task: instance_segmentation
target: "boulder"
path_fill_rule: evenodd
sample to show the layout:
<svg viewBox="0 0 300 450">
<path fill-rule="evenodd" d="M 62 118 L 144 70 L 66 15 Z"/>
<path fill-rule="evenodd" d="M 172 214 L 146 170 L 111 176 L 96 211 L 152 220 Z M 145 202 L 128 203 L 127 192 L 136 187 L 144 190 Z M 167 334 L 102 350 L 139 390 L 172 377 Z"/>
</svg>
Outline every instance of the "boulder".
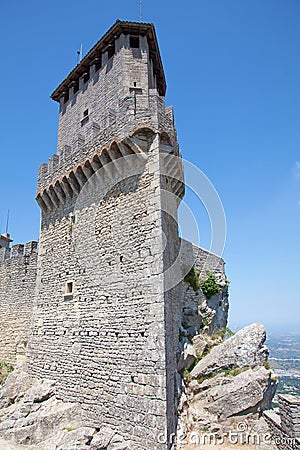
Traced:
<svg viewBox="0 0 300 450">
<path fill-rule="evenodd" d="M 178 362 L 178 371 L 179 371 L 185 368 L 188 369 L 192 366 L 196 359 L 196 353 L 194 348 L 190 341 L 186 338 L 182 338 L 182 340 L 180 343 L 180 350 L 181 350 Z"/>
<path fill-rule="evenodd" d="M 191 376 L 196 378 L 204 376 L 223 370 L 230 369 L 234 367 L 254 367 L 260 365 L 267 359 L 268 353 L 268 349 L 263 344 L 266 338 L 266 332 L 264 326 L 260 324 L 253 324 L 244 328 L 224 342 L 216 347 L 212 348 L 211 352 L 198 363 L 191 372 Z"/>
<path fill-rule="evenodd" d="M 0 393 L 0 409 L 5 408 L 21 399 L 25 394 L 32 384 L 32 379 L 24 369 L 22 366 L 20 366 L 15 368 L 15 369 L 7 378 L 4 384 L 1 388 Z"/>
<path fill-rule="evenodd" d="M 66 403 L 52 396 L 47 400 L 42 403 L 24 403 L 23 400 L 18 404 L 11 405 L 15 408 L 8 409 L 9 413 L 4 419 L 0 424 L 1 433 L 2 437 L 17 444 L 22 444 L 26 445 L 37 444 L 52 437 L 58 430 L 67 429 L 74 429 L 83 425 L 83 418 L 81 409 L 77 403 Z"/>
<path fill-rule="evenodd" d="M 88 427 L 80 427 L 74 430 L 66 429 L 59 432 L 59 433 L 55 438 L 56 444 L 54 448 L 57 450 L 81 449 L 90 448 L 89 445 L 92 440 L 95 429 Z"/>
<path fill-rule="evenodd" d="M 272 372 L 262 367 L 253 369 L 249 369 L 232 378 L 232 382 L 213 387 L 208 391 L 205 401 L 205 409 L 211 413 L 215 414 L 219 417 L 223 417 L 227 418 L 232 416 L 259 412 L 268 407 L 275 392 L 276 385 L 272 377 Z"/>
<path fill-rule="evenodd" d="M 90 444 L 89 450 L 129 450 L 128 446 L 122 437 L 116 433 L 113 429 L 107 426 L 103 426 L 100 430 L 93 438 Z"/>
<path fill-rule="evenodd" d="M 112 439 L 115 433 L 115 431 L 111 428 L 107 426 L 103 426 L 100 430 L 93 438 L 90 445 L 90 450 L 106 450 Z"/>
<path fill-rule="evenodd" d="M 35 380 L 31 388 L 27 390 L 26 394 L 24 396 L 24 403 L 39 403 L 43 402 L 47 400 L 53 395 L 54 395 L 54 390 L 55 382 L 51 380 Z"/>
<path fill-rule="evenodd" d="M 130 450 L 129 446 L 121 436 L 116 434 L 112 439 L 110 443 L 107 448 L 107 450 Z"/>
<path fill-rule="evenodd" d="M 208 345 L 207 346 L 207 342 L 203 336 L 204 335 L 198 334 L 192 338 L 193 347 L 194 347 L 196 354 L 198 358 L 201 358 L 203 354 L 206 350 Z"/>
</svg>

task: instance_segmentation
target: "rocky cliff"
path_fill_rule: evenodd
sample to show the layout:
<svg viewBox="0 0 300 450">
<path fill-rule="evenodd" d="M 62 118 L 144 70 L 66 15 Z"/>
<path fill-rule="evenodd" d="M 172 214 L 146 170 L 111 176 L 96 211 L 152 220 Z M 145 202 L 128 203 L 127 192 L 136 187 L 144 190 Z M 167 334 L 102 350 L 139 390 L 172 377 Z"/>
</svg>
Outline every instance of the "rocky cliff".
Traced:
<svg viewBox="0 0 300 450">
<path fill-rule="evenodd" d="M 178 366 L 181 376 L 181 395 L 179 407 L 179 421 L 177 441 L 177 448 L 184 448 L 187 443 L 205 444 L 205 439 L 218 444 L 236 430 L 236 438 L 242 440 L 244 431 L 252 429 L 258 437 L 267 431 L 267 426 L 262 416 L 263 411 L 271 408 L 271 404 L 276 388 L 276 378 L 268 363 L 268 350 L 265 346 L 266 332 L 263 326 L 259 324 L 253 324 L 228 337 L 230 331 L 222 330 L 212 335 L 204 333 L 196 335 L 190 339 L 184 337 L 181 342 L 181 347 L 178 359 Z M 272 443 L 268 441 L 268 448 L 273 448 Z"/>
</svg>

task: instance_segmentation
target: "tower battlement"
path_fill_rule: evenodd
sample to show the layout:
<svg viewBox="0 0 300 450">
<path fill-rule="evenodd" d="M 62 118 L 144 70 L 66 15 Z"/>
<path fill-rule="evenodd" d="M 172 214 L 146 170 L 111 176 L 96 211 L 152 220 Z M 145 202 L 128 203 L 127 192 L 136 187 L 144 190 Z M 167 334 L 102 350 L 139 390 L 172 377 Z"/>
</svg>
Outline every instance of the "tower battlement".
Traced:
<svg viewBox="0 0 300 450">
<path fill-rule="evenodd" d="M 0 246 L 0 263 L 1 263 L 8 260 L 16 260 L 17 257 L 20 260 L 24 259 L 24 264 L 28 264 L 29 259 L 28 258 L 32 255 L 37 256 L 37 249 L 38 243 L 35 241 L 30 241 L 25 244 L 16 244 L 11 247 L 11 249 L 8 245 L 8 247 Z"/>
<path fill-rule="evenodd" d="M 100 133 L 104 135 L 121 139 L 133 129 L 142 124 L 147 124 L 158 129 L 168 127 L 169 131 L 173 131 L 174 125 L 169 119 L 169 114 L 165 112 L 164 99 L 166 88 L 166 83 L 154 27 L 153 24 L 117 21 L 86 55 L 52 94 L 51 98 L 60 103 L 57 154 L 63 153 L 68 145 L 74 153 L 92 140 Z"/>
<path fill-rule="evenodd" d="M 50 211 L 67 202 L 70 198 L 78 195 L 85 182 L 100 168 L 118 158 L 139 152 L 137 138 L 140 129 L 148 129 L 161 135 L 161 143 L 167 151 L 180 156 L 177 139 L 172 107 L 165 108 L 164 97 L 166 90 L 166 83 L 154 27 L 153 24 L 117 21 L 89 52 L 52 94 L 51 98 L 60 103 L 57 153 L 39 168 L 37 192 L 37 201 L 42 209 Z M 177 172 L 169 175 L 181 181 L 181 198 L 183 194 L 183 176 L 178 167 Z M 178 191 L 178 185 L 174 190 Z"/>
</svg>

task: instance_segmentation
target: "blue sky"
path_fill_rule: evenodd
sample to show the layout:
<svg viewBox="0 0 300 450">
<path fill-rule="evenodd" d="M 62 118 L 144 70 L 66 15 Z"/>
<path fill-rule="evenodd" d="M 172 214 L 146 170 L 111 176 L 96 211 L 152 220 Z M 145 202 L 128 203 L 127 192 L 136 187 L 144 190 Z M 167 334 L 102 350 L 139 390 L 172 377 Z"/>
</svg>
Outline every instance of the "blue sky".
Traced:
<svg viewBox="0 0 300 450">
<path fill-rule="evenodd" d="M 299 58 L 300 36 L 300 0 L 224 0 L 172 1 L 144 0 L 143 20 L 155 23 L 168 84 L 166 103 L 174 106 L 180 145 L 184 158 L 197 165 L 211 180 L 223 201 L 227 222 L 227 239 L 224 257 L 231 286 L 230 324 L 234 329 L 254 321 L 262 322 L 270 329 L 299 330 L 300 302 L 298 284 L 299 279 L 300 163 L 300 62 Z M 1 72 L 1 127 L 0 226 L 4 231 L 7 208 L 11 210 L 10 231 L 16 243 L 39 238 L 39 210 L 34 200 L 38 166 L 56 151 L 58 105 L 49 99 L 49 95 L 76 64 L 76 53 L 82 43 L 85 54 L 116 19 L 139 20 L 139 0 L 104 2 L 71 0 L 42 2 L 35 0 L 6 2 L 0 0 Z M 209 224 L 204 208 L 189 191 L 186 199 L 198 221 L 202 246 L 209 246 Z M 187 237 L 194 238 L 186 225 L 182 233 Z"/>
</svg>

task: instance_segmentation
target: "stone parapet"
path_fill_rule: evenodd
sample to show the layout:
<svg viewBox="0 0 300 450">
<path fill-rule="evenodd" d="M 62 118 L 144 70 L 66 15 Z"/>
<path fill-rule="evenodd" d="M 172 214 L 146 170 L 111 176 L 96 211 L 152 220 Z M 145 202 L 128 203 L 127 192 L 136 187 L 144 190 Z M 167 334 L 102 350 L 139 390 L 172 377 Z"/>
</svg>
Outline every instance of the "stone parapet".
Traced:
<svg viewBox="0 0 300 450">
<path fill-rule="evenodd" d="M 264 416 L 269 426 L 273 441 L 279 450 L 300 450 L 300 396 L 285 395 L 279 394 L 278 401 L 279 408 L 276 410 L 265 411 Z"/>
<path fill-rule="evenodd" d="M 0 349 L 0 360 L 14 365 L 19 362 L 24 357 L 27 344 L 34 299 L 37 268 L 37 241 L 30 241 L 25 244 L 17 244 L 11 248 L 0 248 Z"/>
<path fill-rule="evenodd" d="M 16 260 L 16 259 L 20 260 L 24 259 L 29 259 L 25 257 L 29 257 L 32 255 L 37 256 L 37 250 L 38 242 L 36 241 L 30 241 L 25 244 L 16 244 L 14 245 L 10 248 L 0 248 L 0 264 L 4 262 L 10 261 L 11 262 Z"/>
</svg>

